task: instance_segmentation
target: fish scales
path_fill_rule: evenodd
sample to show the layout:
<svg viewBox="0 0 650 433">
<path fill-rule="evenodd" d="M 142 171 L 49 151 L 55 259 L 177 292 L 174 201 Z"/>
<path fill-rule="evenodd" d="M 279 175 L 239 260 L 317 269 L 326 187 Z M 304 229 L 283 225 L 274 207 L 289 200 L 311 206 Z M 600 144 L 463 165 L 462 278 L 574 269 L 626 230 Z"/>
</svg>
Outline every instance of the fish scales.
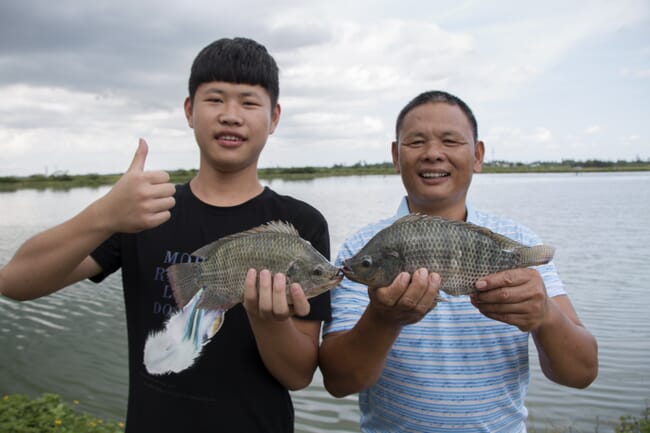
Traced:
<svg viewBox="0 0 650 433">
<path fill-rule="evenodd" d="M 398 220 L 378 233 L 354 256 L 344 262 L 343 271 L 347 278 L 374 287 L 388 286 L 401 271 L 412 273 L 419 268 L 425 268 L 442 276 L 440 289 L 451 295 L 464 295 L 474 291 L 474 283 L 483 276 L 508 269 L 544 264 L 552 259 L 554 249 L 546 245 L 528 247 L 482 227 L 460 221 L 453 221 L 438 217 L 418 214 L 410 214 Z"/>
<path fill-rule="evenodd" d="M 273 274 L 284 273 L 287 277 L 288 284 L 295 282 L 300 283 L 308 297 L 312 297 L 325 291 L 338 283 L 341 278 L 338 268 L 334 267 L 308 242 L 301 238 L 296 230 L 289 223 L 273 222 L 256 228 L 218 240 L 196 251 L 192 255 L 204 257 L 204 261 L 199 263 L 171 265 L 167 270 L 174 297 L 179 307 L 183 307 L 200 288 L 204 289 L 198 304 L 199 308 L 211 310 L 224 310 L 242 301 L 247 270 L 251 268 L 258 270 L 267 269 Z"/>
</svg>

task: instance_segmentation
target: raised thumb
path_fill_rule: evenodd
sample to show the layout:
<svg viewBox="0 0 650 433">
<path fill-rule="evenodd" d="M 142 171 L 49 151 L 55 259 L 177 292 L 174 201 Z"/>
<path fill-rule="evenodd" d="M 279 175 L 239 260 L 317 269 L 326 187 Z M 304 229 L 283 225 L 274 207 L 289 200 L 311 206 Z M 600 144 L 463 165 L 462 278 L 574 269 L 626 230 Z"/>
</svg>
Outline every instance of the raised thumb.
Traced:
<svg viewBox="0 0 650 433">
<path fill-rule="evenodd" d="M 148 150 L 148 144 L 144 139 L 140 138 L 139 141 L 138 147 L 135 154 L 133 159 L 127 171 L 144 171 L 145 161 L 147 156 Z"/>
</svg>

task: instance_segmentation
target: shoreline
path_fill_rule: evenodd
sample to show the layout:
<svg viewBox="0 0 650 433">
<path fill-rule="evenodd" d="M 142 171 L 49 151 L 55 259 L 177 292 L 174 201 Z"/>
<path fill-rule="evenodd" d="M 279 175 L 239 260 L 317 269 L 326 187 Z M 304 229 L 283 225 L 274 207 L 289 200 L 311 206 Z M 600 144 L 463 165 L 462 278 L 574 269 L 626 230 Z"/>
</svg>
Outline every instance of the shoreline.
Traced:
<svg viewBox="0 0 650 433">
<path fill-rule="evenodd" d="M 650 171 L 650 162 L 621 162 L 613 163 L 594 161 L 583 163 L 573 161 L 569 163 L 535 163 L 531 164 L 498 162 L 485 163 L 481 174 L 568 173 L 627 172 L 639 172 Z M 9 192 L 25 189 L 31 189 L 42 190 L 47 189 L 64 190 L 83 187 L 97 187 L 115 184 L 122 174 L 96 174 L 70 175 L 65 172 L 58 172 L 50 175 L 12 176 L 0 177 L 0 192 Z M 337 165 L 330 167 L 312 167 L 262 168 L 258 169 L 258 175 L 261 180 L 306 180 L 324 177 L 376 175 L 397 175 L 391 163 L 371 164 L 363 164 L 359 163 L 352 166 Z M 179 184 L 187 182 L 198 173 L 196 169 L 180 169 L 168 171 L 171 183 Z"/>
</svg>

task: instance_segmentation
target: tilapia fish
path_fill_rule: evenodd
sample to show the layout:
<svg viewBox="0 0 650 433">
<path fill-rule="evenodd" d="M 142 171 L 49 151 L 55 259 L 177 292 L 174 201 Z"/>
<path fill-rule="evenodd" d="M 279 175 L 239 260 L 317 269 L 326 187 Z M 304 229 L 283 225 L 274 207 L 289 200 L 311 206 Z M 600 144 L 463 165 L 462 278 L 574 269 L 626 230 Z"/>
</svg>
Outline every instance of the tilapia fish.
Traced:
<svg viewBox="0 0 650 433">
<path fill-rule="evenodd" d="M 208 343 L 220 328 L 226 311 L 243 300 L 246 273 L 251 267 L 257 270 L 268 269 L 272 274 L 281 273 L 286 274 L 287 290 L 290 283 L 299 283 L 309 299 L 337 285 L 343 277 L 339 269 L 334 266 L 307 241 L 303 239 L 290 223 L 271 222 L 250 230 L 222 238 L 195 251 L 192 255 L 205 258 L 203 262 L 174 264 L 166 270 L 174 298 L 180 310 L 170 317 L 163 331 L 150 335 L 145 345 L 144 358 L 145 366 L 150 373 L 157 374 L 182 371 L 192 365 L 200 354 L 202 346 Z"/>
<path fill-rule="evenodd" d="M 441 279 L 440 289 L 450 295 L 465 295 L 475 291 L 474 284 L 481 277 L 504 270 L 533 266 L 547 263 L 553 258 L 554 248 L 546 245 L 528 247 L 480 226 L 460 221 L 453 221 L 438 217 L 419 214 L 410 214 L 397 220 L 391 225 L 378 232 L 356 255 L 344 261 L 342 271 L 348 279 L 374 287 L 384 287 L 389 285 L 401 271 L 412 273 L 419 268 L 425 268 L 440 275 Z"/>
</svg>

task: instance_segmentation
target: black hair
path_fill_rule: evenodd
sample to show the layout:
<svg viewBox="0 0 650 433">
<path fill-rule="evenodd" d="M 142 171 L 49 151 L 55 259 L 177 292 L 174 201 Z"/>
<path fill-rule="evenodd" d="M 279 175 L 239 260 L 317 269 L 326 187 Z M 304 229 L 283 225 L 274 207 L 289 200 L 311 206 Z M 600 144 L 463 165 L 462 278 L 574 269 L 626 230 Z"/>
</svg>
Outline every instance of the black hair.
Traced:
<svg viewBox="0 0 650 433">
<path fill-rule="evenodd" d="M 270 97 L 272 109 L 276 106 L 279 95 L 279 71 L 275 61 L 264 46 L 251 39 L 238 37 L 233 39 L 223 38 L 215 41 L 203 48 L 193 61 L 189 81 L 189 96 L 193 101 L 197 88 L 204 83 L 214 81 L 242 84 L 259 85 L 266 89 Z"/>
<path fill-rule="evenodd" d="M 405 116 L 413 109 L 421 105 L 428 103 L 445 103 L 457 106 L 465 113 L 469 121 L 473 131 L 473 136 L 475 143 L 478 139 L 478 128 L 476 119 L 472 111 L 466 103 L 459 98 L 449 93 L 436 90 L 424 92 L 412 99 L 400 112 L 397 117 L 395 133 L 397 141 L 399 138 L 399 131 Z"/>
</svg>

